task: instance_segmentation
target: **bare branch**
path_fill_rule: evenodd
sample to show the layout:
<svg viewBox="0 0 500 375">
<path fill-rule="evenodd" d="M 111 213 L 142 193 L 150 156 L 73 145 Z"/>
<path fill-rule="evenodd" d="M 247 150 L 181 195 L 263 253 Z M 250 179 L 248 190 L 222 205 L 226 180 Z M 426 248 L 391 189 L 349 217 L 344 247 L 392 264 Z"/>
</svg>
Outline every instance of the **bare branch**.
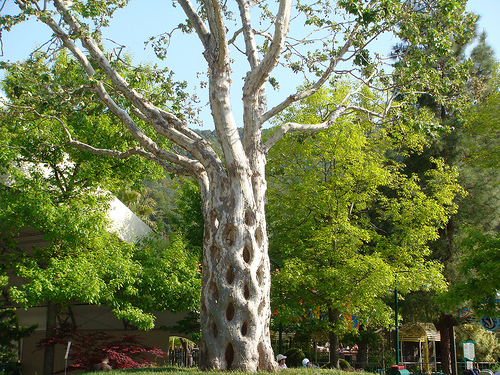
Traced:
<svg viewBox="0 0 500 375">
<path fill-rule="evenodd" d="M 243 90 L 243 95 L 251 97 L 251 96 L 256 94 L 260 88 L 268 79 L 270 74 L 278 62 L 285 44 L 286 36 L 288 33 L 291 8 L 291 0 L 280 0 L 278 12 L 276 17 L 275 28 L 273 39 L 268 51 L 259 65 L 248 74 Z"/>
<path fill-rule="evenodd" d="M 248 7 L 250 8 L 263 2 L 265 1 L 263 0 L 251 0 L 249 1 L 248 2 Z"/>
<path fill-rule="evenodd" d="M 251 24 L 249 8 L 249 3 L 242 0 L 237 0 L 242 26 L 241 32 L 243 32 L 246 50 L 245 54 L 246 54 L 251 69 L 254 69 L 259 63 L 259 58 L 256 44 L 255 39 L 254 31 Z"/>
<path fill-rule="evenodd" d="M 177 0 L 181 6 L 190 21 L 193 25 L 205 49 L 208 50 L 209 47 L 210 33 L 203 21 L 189 0 Z"/>
<path fill-rule="evenodd" d="M 184 156 L 168 152 L 162 149 L 158 149 L 155 153 L 147 151 L 139 147 L 133 147 L 126 151 L 109 150 L 97 148 L 73 139 L 72 135 L 66 126 L 63 120 L 56 116 L 40 114 L 36 109 L 29 107 L 25 107 L 15 106 L 6 101 L 0 101 L 10 108 L 19 109 L 25 112 L 29 112 L 35 115 L 38 119 L 47 120 L 53 120 L 58 122 L 68 138 L 67 144 L 75 147 L 81 150 L 90 152 L 95 154 L 111 156 L 120 159 L 124 159 L 134 155 L 139 155 L 149 160 L 153 161 L 167 170 L 175 173 L 179 172 L 183 175 L 188 175 L 192 176 L 201 173 L 204 169 L 202 165 L 197 161 Z M 174 166 L 169 163 L 177 164 L 179 166 Z"/>
<path fill-rule="evenodd" d="M 286 123 L 279 127 L 279 129 L 270 137 L 268 141 L 264 143 L 263 148 L 264 152 L 268 152 L 285 134 L 292 131 L 315 132 L 329 128 L 334 121 L 343 114 L 346 109 L 345 107 L 338 107 L 330 116 L 326 121 L 320 123 L 314 124 L 303 124 L 291 122 Z"/>
<path fill-rule="evenodd" d="M 282 102 L 264 114 L 260 120 L 260 123 L 263 124 L 295 102 L 302 100 L 312 95 L 318 91 L 330 77 L 338 63 L 343 59 L 345 54 L 347 53 L 353 42 L 358 32 L 359 26 L 355 26 L 347 41 L 337 54 L 330 60 L 329 66 L 315 84 L 310 88 L 300 93 L 289 96 Z"/>
<path fill-rule="evenodd" d="M 191 169 L 181 167 L 181 166 L 168 163 L 164 160 L 158 158 L 151 153 L 145 151 L 144 149 L 137 147 L 132 148 L 124 152 L 121 152 L 116 150 L 100 149 L 81 142 L 75 140 L 67 141 L 67 144 L 84 151 L 90 152 L 97 155 L 110 156 L 119 159 L 126 159 L 132 156 L 137 155 L 145 158 L 154 162 L 164 168 L 167 172 L 174 173 L 178 175 L 193 176 L 193 173 Z"/>
<path fill-rule="evenodd" d="M 109 95 L 101 82 L 97 82 L 94 87 L 101 99 L 132 133 L 141 144 L 151 150 L 159 150 L 159 147 L 141 131 L 125 110 L 124 110 L 117 105 Z M 89 76 L 90 77 L 94 76 L 96 72 L 90 63 L 87 58 L 71 39 L 53 19 L 49 17 L 45 17 L 43 21 L 50 27 L 79 61 Z M 67 10 L 61 1 L 56 0 L 55 3 L 62 13 L 68 14 Z M 75 31 L 79 30 L 78 26 L 70 16 L 66 17 L 70 19 L 70 27 Z"/>
<path fill-rule="evenodd" d="M 157 132 L 174 141 L 181 147 L 187 150 L 207 167 L 213 159 L 205 158 L 209 153 L 199 151 L 196 147 L 199 143 L 188 137 L 181 135 L 175 129 L 174 125 L 166 123 L 165 118 L 159 110 L 133 89 L 129 88 L 127 83 L 112 67 L 93 39 L 82 31 L 77 21 L 68 11 L 66 4 L 60 0 L 54 0 L 55 5 L 73 32 L 79 36 L 83 46 L 90 52 L 100 67 L 110 79 L 118 90 L 137 108 L 147 117 L 148 123 L 154 127 Z M 135 123 L 128 113 L 117 105 L 109 95 L 101 82 L 97 82 L 94 87 L 101 99 L 122 122 L 145 149 L 159 157 L 162 151 Z M 80 62 L 91 78 L 96 72 L 86 57 L 79 49 L 72 40 L 51 17 L 45 17 L 42 21 L 50 26 L 57 35 Z M 169 118 L 178 124 L 181 120 L 170 114 Z"/>
<path fill-rule="evenodd" d="M 134 155 L 138 155 L 155 162 L 169 172 L 178 173 L 182 175 L 187 175 L 192 176 L 194 171 L 198 169 L 200 172 L 203 168 L 199 163 L 186 157 L 162 150 L 161 154 L 161 158 L 156 156 L 152 153 L 145 150 L 139 147 L 133 147 L 123 152 L 122 151 L 96 148 L 82 142 L 73 139 L 69 131 L 61 120 L 54 116 L 41 116 L 44 117 L 51 118 L 56 120 L 60 123 L 68 138 L 67 144 L 75 147 L 83 151 L 87 151 L 97 155 L 111 156 L 120 159 L 125 159 Z M 173 165 L 165 161 L 168 161 L 178 165 Z M 182 167 L 183 163 L 186 167 Z"/>
<path fill-rule="evenodd" d="M 221 6 L 220 0 L 206 0 L 207 6 L 209 2 L 212 4 L 214 12 L 214 23 L 213 25 L 210 23 L 211 30 L 216 30 L 217 44 L 218 50 L 216 55 L 218 62 L 219 68 L 222 69 L 229 59 L 229 50 L 226 35 L 226 28 L 224 22 L 224 15 Z"/>
<path fill-rule="evenodd" d="M 228 41 L 229 46 L 230 45 L 235 42 L 237 37 L 243 32 L 243 29 L 241 28 L 239 29 L 238 29 Z"/>
<path fill-rule="evenodd" d="M 332 125 L 338 118 L 349 110 L 356 110 L 382 118 L 387 114 L 395 97 L 394 94 L 389 100 L 383 112 L 379 113 L 370 110 L 366 108 L 346 104 L 349 98 L 359 93 L 363 87 L 367 86 L 376 74 L 378 70 L 374 69 L 371 75 L 366 79 L 362 79 L 360 84 L 356 88 L 345 95 L 340 102 L 336 104 L 334 109 L 326 116 L 326 120 L 317 124 L 302 124 L 290 122 L 283 124 L 264 145 L 265 153 L 276 144 L 280 138 L 282 138 L 288 131 L 298 131 L 296 130 L 314 132 L 326 129 Z"/>
</svg>

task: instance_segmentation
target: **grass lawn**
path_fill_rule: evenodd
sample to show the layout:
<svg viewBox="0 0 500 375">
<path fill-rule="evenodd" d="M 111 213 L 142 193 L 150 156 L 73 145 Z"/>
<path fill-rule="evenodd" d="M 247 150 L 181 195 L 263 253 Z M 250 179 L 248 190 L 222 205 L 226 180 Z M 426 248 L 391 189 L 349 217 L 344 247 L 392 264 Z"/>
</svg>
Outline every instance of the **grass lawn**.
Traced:
<svg viewBox="0 0 500 375">
<path fill-rule="evenodd" d="M 120 375 L 128 375 L 132 374 L 145 375 L 157 375 L 161 374 L 172 375 L 206 375 L 211 373 L 215 373 L 215 371 L 212 372 L 200 371 L 196 368 L 166 367 L 154 367 L 152 368 L 126 369 L 122 370 L 116 370 L 101 372 L 94 372 L 91 374 L 95 374 Z M 278 375 L 317 375 L 315 374 L 324 375 L 351 375 L 354 373 L 345 371 L 333 369 L 320 369 L 291 368 L 287 369 L 277 371 Z M 231 371 L 230 375 L 246 374 L 245 372 L 237 371 Z M 374 374 L 370 373 L 356 372 L 356 374 Z M 216 372 L 220 374 L 220 371 Z"/>
</svg>

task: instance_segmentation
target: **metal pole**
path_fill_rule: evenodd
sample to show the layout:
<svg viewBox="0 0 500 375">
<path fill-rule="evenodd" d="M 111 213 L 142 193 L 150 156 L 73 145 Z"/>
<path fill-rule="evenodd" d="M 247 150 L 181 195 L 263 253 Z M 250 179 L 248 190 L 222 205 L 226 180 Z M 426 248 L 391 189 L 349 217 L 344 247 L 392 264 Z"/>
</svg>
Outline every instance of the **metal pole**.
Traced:
<svg viewBox="0 0 500 375">
<path fill-rule="evenodd" d="M 458 375 L 457 358 L 456 350 L 455 331 L 454 325 L 452 325 L 452 343 L 451 347 L 453 352 L 452 357 L 452 373 L 454 370 L 454 375 Z"/>
<path fill-rule="evenodd" d="M 281 322 L 279 325 L 279 350 L 278 348 L 279 353 L 283 354 L 283 345 L 282 338 L 283 326 Z"/>
<path fill-rule="evenodd" d="M 399 339 L 399 334 L 398 313 L 398 301 L 397 280 L 397 273 L 395 276 L 395 294 L 394 292 L 395 298 L 395 332 L 396 336 L 395 341 L 396 341 L 395 345 L 396 347 L 396 364 L 399 365 L 400 363 Z"/>
<path fill-rule="evenodd" d="M 67 374 L 67 369 L 69 354 L 71 346 L 71 341 L 69 341 L 67 345 L 67 349 L 65 355 L 65 375 Z"/>
</svg>

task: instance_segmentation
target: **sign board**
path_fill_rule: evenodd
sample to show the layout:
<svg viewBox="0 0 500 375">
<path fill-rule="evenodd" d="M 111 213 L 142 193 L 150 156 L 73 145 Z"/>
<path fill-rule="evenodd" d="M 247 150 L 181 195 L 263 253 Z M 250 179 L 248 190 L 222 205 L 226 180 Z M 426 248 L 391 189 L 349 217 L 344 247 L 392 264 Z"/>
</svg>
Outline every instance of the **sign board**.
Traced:
<svg viewBox="0 0 500 375">
<path fill-rule="evenodd" d="M 68 359 L 71 345 L 71 341 L 69 341 L 67 345 L 67 348 L 65 356 L 65 360 L 67 360 Z"/>
<path fill-rule="evenodd" d="M 499 326 L 499 319 L 497 318 L 482 317 L 481 320 L 481 324 L 483 328 L 489 331 L 495 331 Z"/>
<path fill-rule="evenodd" d="M 475 361 L 475 342 L 473 341 L 464 341 L 462 342 L 463 348 L 463 357 L 464 361 Z"/>
</svg>

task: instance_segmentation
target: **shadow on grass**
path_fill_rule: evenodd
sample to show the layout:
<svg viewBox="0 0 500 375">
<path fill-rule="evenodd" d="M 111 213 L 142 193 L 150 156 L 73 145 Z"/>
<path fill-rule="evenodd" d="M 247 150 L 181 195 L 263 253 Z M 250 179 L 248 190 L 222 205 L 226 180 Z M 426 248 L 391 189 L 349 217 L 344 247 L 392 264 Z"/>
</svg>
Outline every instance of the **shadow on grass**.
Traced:
<svg viewBox="0 0 500 375">
<path fill-rule="evenodd" d="M 117 373 L 125 372 L 128 374 L 132 373 L 143 374 L 145 375 L 151 373 L 169 373 L 173 372 L 178 373 L 199 372 L 197 367 L 188 368 L 174 367 L 146 367 L 142 368 L 135 368 L 119 370 L 113 370 Z"/>
<path fill-rule="evenodd" d="M 208 375 L 216 372 L 220 374 L 228 371 L 201 371 L 196 367 L 187 368 L 183 367 L 149 367 L 145 368 L 113 370 L 105 372 L 100 372 L 88 373 L 94 375 L 98 374 L 115 375 L 128 375 L 132 374 L 147 375 L 156 375 L 164 373 L 170 375 Z M 376 375 L 372 373 L 362 372 L 343 371 L 336 369 L 323 369 L 289 368 L 289 369 L 267 374 L 290 375 Z M 241 371 L 229 371 L 233 375 L 248 375 L 265 374 L 266 372 L 253 373 Z"/>
</svg>

